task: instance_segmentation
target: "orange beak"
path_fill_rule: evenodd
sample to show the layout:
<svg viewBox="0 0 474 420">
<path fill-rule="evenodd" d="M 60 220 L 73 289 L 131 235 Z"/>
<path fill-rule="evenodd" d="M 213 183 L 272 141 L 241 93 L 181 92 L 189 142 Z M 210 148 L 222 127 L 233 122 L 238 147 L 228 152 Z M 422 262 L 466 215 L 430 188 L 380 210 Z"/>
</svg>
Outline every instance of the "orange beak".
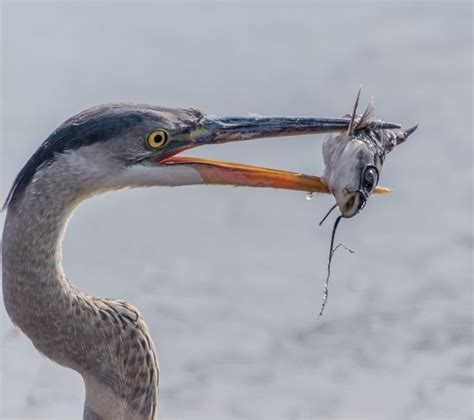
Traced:
<svg viewBox="0 0 474 420">
<path fill-rule="evenodd" d="M 174 156 L 160 161 L 160 165 L 189 165 L 199 172 L 205 184 L 241 186 L 264 188 L 269 188 L 302 191 L 310 193 L 330 193 L 328 186 L 321 177 L 307 175 L 286 171 L 264 168 L 248 165 L 199 158 Z M 391 192 L 391 190 L 383 187 L 376 187 L 374 194 L 385 194 Z"/>
</svg>

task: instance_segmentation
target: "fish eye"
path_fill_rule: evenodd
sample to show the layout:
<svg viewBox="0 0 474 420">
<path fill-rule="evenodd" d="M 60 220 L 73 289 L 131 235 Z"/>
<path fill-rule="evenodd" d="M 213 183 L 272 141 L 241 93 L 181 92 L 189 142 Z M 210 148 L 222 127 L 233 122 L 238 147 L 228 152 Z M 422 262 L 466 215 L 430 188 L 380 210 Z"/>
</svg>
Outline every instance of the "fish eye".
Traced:
<svg viewBox="0 0 474 420">
<path fill-rule="evenodd" d="M 155 130 L 149 134 L 146 139 L 147 145 L 150 149 L 157 149 L 162 147 L 167 143 L 168 139 L 168 133 L 164 130 Z"/>
<path fill-rule="evenodd" d="M 362 189 L 371 192 L 375 187 L 378 181 L 378 172 L 376 168 L 372 166 L 366 169 L 363 174 L 362 181 L 362 186 L 361 184 Z"/>
</svg>

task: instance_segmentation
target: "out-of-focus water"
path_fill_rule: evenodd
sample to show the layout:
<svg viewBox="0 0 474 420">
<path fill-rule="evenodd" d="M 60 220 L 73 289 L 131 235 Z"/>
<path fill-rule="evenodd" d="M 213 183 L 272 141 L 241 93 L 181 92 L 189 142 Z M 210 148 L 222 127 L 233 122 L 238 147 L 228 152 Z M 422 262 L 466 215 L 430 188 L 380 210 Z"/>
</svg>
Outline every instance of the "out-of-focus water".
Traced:
<svg viewBox="0 0 474 420">
<path fill-rule="evenodd" d="M 353 256 L 340 251 L 334 259 L 328 307 L 318 322 L 331 222 L 318 229 L 316 223 L 334 201 L 330 196 L 318 196 L 307 202 L 303 193 L 262 190 L 202 187 L 124 191 L 100 197 L 84 204 L 71 221 L 64 246 L 65 270 L 74 283 L 91 294 L 124 298 L 138 306 L 148 322 L 161 360 L 161 418 L 359 418 L 363 419 L 472 418 L 473 362 L 472 295 L 472 2 L 167 2 L 7 2 L 2 4 L 2 198 L 27 157 L 58 124 L 71 115 L 98 102 L 132 101 L 184 107 L 197 106 L 212 114 L 322 115 L 337 116 L 351 111 L 356 90 L 362 82 L 364 99 L 374 94 L 378 117 L 410 125 L 420 123 L 419 131 L 387 158 L 381 183 L 396 190 L 390 196 L 372 198 L 361 215 L 341 223 L 338 238 L 357 251 Z M 84 393 L 80 377 L 39 355 L 26 337 L 14 329 L 2 308 L 1 340 L 2 418 L 81 418 Z M 321 137 L 302 137 L 220 146 L 192 151 L 196 155 L 316 174 L 322 174 Z"/>
</svg>

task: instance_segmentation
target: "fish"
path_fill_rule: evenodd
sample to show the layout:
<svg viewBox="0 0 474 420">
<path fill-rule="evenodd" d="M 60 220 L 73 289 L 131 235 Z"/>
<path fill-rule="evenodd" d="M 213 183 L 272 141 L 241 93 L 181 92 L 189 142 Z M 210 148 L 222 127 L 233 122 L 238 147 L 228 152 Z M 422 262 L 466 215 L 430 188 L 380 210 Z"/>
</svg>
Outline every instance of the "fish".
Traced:
<svg viewBox="0 0 474 420">
<path fill-rule="evenodd" d="M 323 291 L 323 300 L 319 316 L 321 317 L 327 304 L 329 280 L 330 279 L 332 258 L 336 250 L 341 246 L 351 253 L 355 252 L 341 243 L 334 248 L 335 234 L 341 219 L 354 217 L 362 211 L 371 195 L 375 193 L 382 194 L 390 192 L 387 188 L 378 187 L 382 168 L 387 155 L 399 145 L 405 142 L 410 135 L 417 129 L 418 125 L 405 130 L 382 129 L 379 125 L 379 121 L 374 118 L 375 110 L 373 98 L 371 98 L 366 109 L 362 115 L 356 115 L 361 93 L 359 88 L 352 114 L 343 116 L 351 119 L 347 131 L 329 135 L 323 144 L 322 150 L 325 167 L 322 179 L 335 199 L 336 203 L 327 213 L 319 224 L 321 225 L 333 210 L 339 208 L 340 214 L 333 225 L 327 269 L 327 275 Z"/>
</svg>

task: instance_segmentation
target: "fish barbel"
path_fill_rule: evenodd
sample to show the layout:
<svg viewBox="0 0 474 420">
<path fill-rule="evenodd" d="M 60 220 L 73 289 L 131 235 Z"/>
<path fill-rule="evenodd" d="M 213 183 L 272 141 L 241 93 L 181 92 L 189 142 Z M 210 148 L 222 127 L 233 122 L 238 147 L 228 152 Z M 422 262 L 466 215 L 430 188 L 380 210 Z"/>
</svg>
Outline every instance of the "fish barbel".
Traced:
<svg viewBox="0 0 474 420">
<path fill-rule="evenodd" d="M 341 213 L 336 220 L 333 228 L 327 270 L 327 276 L 323 293 L 323 301 L 319 317 L 323 313 L 328 297 L 328 287 L 332 256 L 340 244 L 334 247 L 335 233 L 341 219 L 353 217 L 363 209 L 372 193 L 382 193 L 391 191 L 377 186 L 380 178 L 381 170 L 387 154 L 397 146 L 402 143 L 416 130 L 417 126 L 404 131 L 400 130 L 384 129 L 377 126 L 377 122 L 374 118 L 374 110 L 373 99 L 371 99 L 365 111 L 361 116 L 357 116 L 357 110 L 361 90 L 359 89 L 352 114 L 344 117 L 350 117 L 351 121 L 347 131 L 330 135 L 323 144 L 323 154 L 325 169 L 322 179 L 335 198 L 336 203 L 329 211 L 320 223 L 320 225 L 337 206 Z M 354 252 L 346 247 L 349 251 Z"/>
</svg>

